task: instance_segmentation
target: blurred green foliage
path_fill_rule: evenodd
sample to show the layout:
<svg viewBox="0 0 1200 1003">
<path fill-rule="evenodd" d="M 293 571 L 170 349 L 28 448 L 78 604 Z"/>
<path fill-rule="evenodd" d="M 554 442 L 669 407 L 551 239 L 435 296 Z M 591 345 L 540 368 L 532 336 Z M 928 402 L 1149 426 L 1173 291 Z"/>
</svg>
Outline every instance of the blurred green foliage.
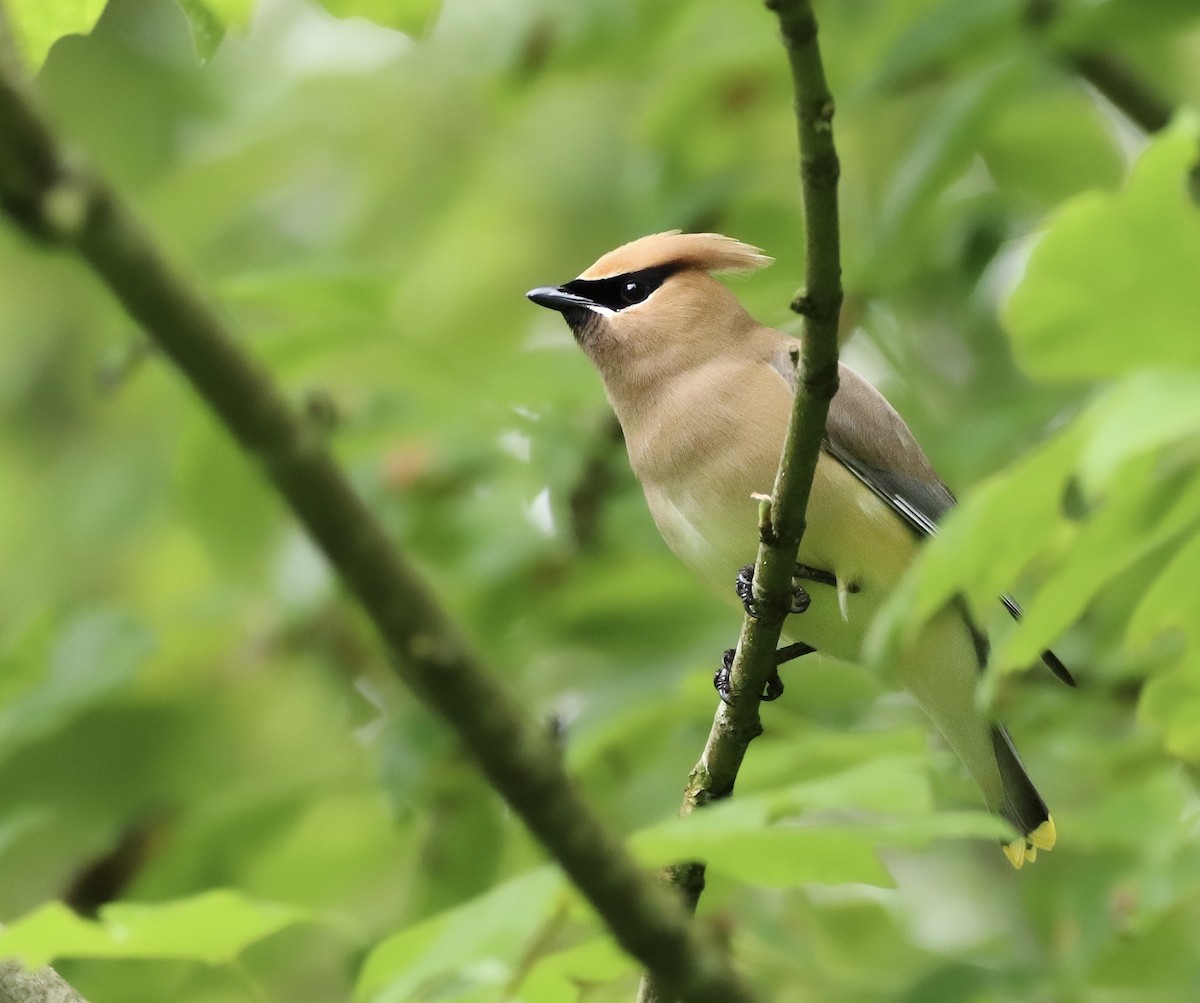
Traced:
<svg viewBox="0 0 1200 1003">
<path fill-rule="evenodd" d="M 568 279 L 613 245 L 657 229 L 717 229 L 763 246 L 779 263 L 736 287 L 758 318 L 783 326 L 802 266 L 790 84 L 773 17 L 757 4 L 696 0 L 482 0 L 337 2 L 112 0 L 110 5 L 8 2 L 53 120 L 112 179 L 309 414 L 487 659 L 562 737 L 570 764 L 606 817 L 650 864 L 701 850 L 713 856 L 701 914 L 727 932 L 742 968 L 776 1001 L 1184 1001 L 1200 986 L 1200 873 L 1194 764 L 1200 756 L 1200 618 L 1197 126 L 1183 110 L 1200 105 L 1200 10 L 1193 1 L 833 0 L 818 5 L 843 167 L 847 359 L 885 389 L 964 502 L 875 633 L 883 653 L 953 591 L 965 591 L 995 627 L 997 668 L 1019 668 L 1051 641 L 1083 684 L 1071 693 L 1042 673 L 990 673 L 983 694 L 1009 724 L 1059 823 L 1059 848 L 1019 874 L 1007 867 L 972 787 L 911 705 L 866 669 L 811 657 L 789 671 L 787 696 L 767 709 L 732 803 L 682 826 L 671 818 L 712 716 L 711 674 L 738 616 L 692 582 L 661 545 L 609 428 L 600 386 L 559 320 L 526 304 L 524 289 Z M 253 469 L 81 267 L 0 231 L 0 554 L 0 921 L 0 950 L 50 958 L 94 1002 L 173 1001 L 628 1000 L 638 977 L 445 734 L 391 679 L 373 636 Z M 1079 76 L 1080 54 L 1115 59 L 1182 114 L 1152 142 Z M 1026 601 L 1028 617 L 1014 628 L 991 597 L 1007 589 Z"/>
</svg>

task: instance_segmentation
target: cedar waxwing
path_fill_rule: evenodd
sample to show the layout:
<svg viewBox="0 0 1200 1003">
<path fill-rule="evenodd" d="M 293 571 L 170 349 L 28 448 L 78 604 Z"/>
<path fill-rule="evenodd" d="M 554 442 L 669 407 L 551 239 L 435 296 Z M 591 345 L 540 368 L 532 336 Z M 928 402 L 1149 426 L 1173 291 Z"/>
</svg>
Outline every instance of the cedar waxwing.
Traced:
<svg viewBox="0 0 1200 1003">
<path fill-rule="evenodd" d="M 577 341 L 598 370 L 625 437 L 631 467 L 641 483 L 654 520 L 670 549 L 708 583 L 727 596 L 741 568 L 754 559 L 759 538 L 753 494 L 771 491 L 788 423 L 796 375 L 789 351 L 798 342 L 787 334 L 758 324 L 712 272 L 763 268 L 773 261 L 758 249 L 721 235 L 671 232 L 642 237 L 605 255 L 573 281 L 528 292 L 531 301 L 562 313 Z M 936 474 L 903 420 L 871 385 L 843 364 L 813 482 L 798 562 L 818 570 L 807 611 L 787 618 L 786 636 L 838 659 L 857 661 L 871 619 L 955 499 Z M 992 811 L 1008 820 L 1021 836 L 1003 848 L 1016 868 L 1055 844 L 1055 825 L 1002 727 L 985 720 L 975 702 L 975 688 L 986 653 L 986 639 L 968 618 L 964 603 L 952 603 L 930 621 L 897 667 L 900 678 L 974 777 Z M 1052 653 L 1046 663 L 1068 684 L 1074 681 Z M 1004 596 L 1013 615 L 1020 610 Z"/>
</svg>

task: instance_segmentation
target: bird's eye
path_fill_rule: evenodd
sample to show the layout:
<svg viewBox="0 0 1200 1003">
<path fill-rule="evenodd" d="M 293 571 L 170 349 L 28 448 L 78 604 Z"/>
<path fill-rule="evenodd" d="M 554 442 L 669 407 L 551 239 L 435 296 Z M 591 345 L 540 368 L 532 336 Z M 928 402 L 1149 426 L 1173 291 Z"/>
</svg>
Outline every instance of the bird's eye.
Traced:
<svg viewBox="0 0 1200 1003">
<path fill-rule="evenodd" d="M 597 279 L 576 278 L 559 289 L 578 298 L 583 304 L 580 309 L 601 309 L 615 313 L 646 300 L 672 275 L 682 267 L 674 264 L 666 264 Z"/>
<path fill-rule="evenodd" d="M 628 280 L 622 284 L 620 292 L 622 301 L 627 305 L 632 305 L 641 302 L 646 299 L 651 290 L 649 286 L 643 282 L 635 280 Z"/>
</svg>

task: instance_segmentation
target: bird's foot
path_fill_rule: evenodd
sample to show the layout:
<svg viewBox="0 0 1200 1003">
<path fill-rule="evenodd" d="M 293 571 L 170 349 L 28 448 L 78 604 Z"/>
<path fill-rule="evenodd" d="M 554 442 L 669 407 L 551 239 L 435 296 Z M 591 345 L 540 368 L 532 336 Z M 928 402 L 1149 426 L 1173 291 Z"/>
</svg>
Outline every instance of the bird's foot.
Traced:
<svg viewBox="0 0 1200 1003">
<path fill-rule="evenodd" d="M 724 651 L 721 666 L 714 675 L 713 684 L 722 702 L 727 705 L 731 704 L 731 670 L 736 648 L 731 648 Z"/>
<path fill-rule="evenodd" d="M 807 610 L 811 602 L 811 598 L 801 582 L 808 581 L 837 587 L 838 583 L 836 576 L 830 572 L 797 563 L 794 567 L 787 609 L 787 614 L 800 614 Z M 740 569 L 735 582 L 735 591 L 749 616 L 757 619 L 758 611 L 754 596 L 753 584 L 754 580 L 754 565 L 746 565 Z"/>
<path fill-rule="evenodd" d="M 766 681 L 761 699 L 768 702 L 778 699 L 784 693 L 784 685 L 778 671 L 778 666 L 794 659 L 813 652 L 814 648 L 802 642 L 797 642 L 778 649 L 776 653 L 776 667 Z M 731 671 L 736 649 L 730 648 L 723 653 L 721 668 L 714 674 L 714 687 L 725 704 L 731 704 Z"/>
</svg>

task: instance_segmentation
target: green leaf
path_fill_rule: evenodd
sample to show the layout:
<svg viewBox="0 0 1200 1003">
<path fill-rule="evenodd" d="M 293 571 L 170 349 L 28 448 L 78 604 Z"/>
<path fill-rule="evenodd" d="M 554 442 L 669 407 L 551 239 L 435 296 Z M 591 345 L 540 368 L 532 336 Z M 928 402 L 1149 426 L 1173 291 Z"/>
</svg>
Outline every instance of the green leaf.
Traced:
<svg viewBox="0 0 1200 1003">
<path fill-rule="evenodd" d="M 221 299 L 233 306 L 258 334 L 257 346 L 275 372 L 309 377 L 312 372 L 327 374 L 331 360 L 352 353 L 361 346 L 369 347 L 378 341 L 380 331 L 387 328 L 391 286 L 381 277 L 365 274 L 362 269 L 325 265 L 318 267 L 245 271 L 220 284 Z"/>
<path fill-rule="evenodd" d="M 1019 360 L 1029 372 L 1043 379 L 1086 379 L 1112 377 L 1137 366 L 1200 366 L 1200 341 L 1194 334 L 1200 307 L 1200 207 L 1189 197 L 1186 180 L 1200 153 L 1200 125 L 1194 117 L 1181 116 L 1172 127 L 1155 140 L 1139 160 L 1127 184 L 1116 194 L 1092 192 L 1069 201 L 1059 212 L 1030 256 L 1025 275 L 1006 306 L 1005 319 Z"/>
<path fill-rule="evenodd" d="M 1139 716 L 1163 734 L 1168 751 L 1177 757 L 1195 762 L 1200 760 L 1200 675 L 1195 664 L 1186 664 L 1175 671 L 1158 675 L 1146 684 L 1139 706 Z"/>
<path fill-rule="evenodd" d="M 929 116 L 896 171 L 882 207 L 874 246 L 856 282 L 871 286 L 891 269 L 908 266 L 914 227 L 927 221 L 927 209 L 943 192 L 949 183 L 969 165 L 993 119 L 1027 80 L 1029 68 L 1024 61 L 1010 60 L 955 85 Z"/>
<path fill-rule="evenodd" d="M 1131 41 L 1179 30 L 1200 19 L 1200 6 L 1193 0 L 1098 0 L 1094 2 L 1074 4 L 1064 8 L 1060 19 L 1052 25 L 1055 38 L 1072 45 L 1128 45 Z"/>
<path fill-rule="evenodd" d="M 1053 438 L 977 488 L 955 509 L 924 548 L 873 624 L 866 643 L 867 658 L 880 665 L 895 659 L 917 636 L 926 622 L 953 598 L 964 593 L 977 609 L 993 609 L 997 596 L 1011 589 L 1023 571 L 1039 558 L 1060 560 L 1057 571 L 1026 606 L 1026 619 L 997 651 L 997 664 L 1010 668 L 1029 664 L 1040 650 L 1074 619 L 1111 576 L 1188 528 L 1200 503 L 1194 496 L 1200 487 L 1188 473 L 1173 476 L 1170 465 L 1160 470 L 1157 458 L 1165 449 L 1183 449 L 1186 463 L 1189 443 L 1200 441 L 1200 374 L 1143 372 L 1109 389 Z M 1088 510 L 1082 517 L 1067 512 L 1073 493 Z"/>
<path fill-rule="evenodd" d="M 1135 610 L 1127 628 L 1126 642 L 1133 647 L 1146 645 L 1164 630 L 1177 629 L 1186 635 L 1195 649 L 1200 649 L 1200 590 L 1195 586 L 1200 580 L 1200 535 L 1196 535 L 1177 550 L 1162 570 Z M 1200 742 L 1200 730 L 1195 735 Z"/>
<path fill-rule="evenodd" d="M 566 950 L 556 952 L 536 962 L 529 973 L 512 987 L 515 999 L 520 999 L 524 1003 L 557 1003 L 578 998 L 580 987 L 609 984 L 629 973 L 633 967 L 633 961 L 608 937 L 596 937 Z"/>
<path fill-rule="evenodd" d="M 176 0 L 188 21 L 196 53 L 201 62 L 207 62 L 215 53 L 229 30 L 245 30 L 250 20 L 255 0 Z"/>
<path fill-rule="evenodd" d="M 355 999 L 378 1003 L 395 1003 L 416 999 L 453 999 L 482 986 L 502 987 L 510 979 L 524 946 L 533 939 L 551 914 L 554 903 L 562 896 L 563 881 L 557 870 L 546 867 L 526 873 L 457 908 L 439 914 L 385 939 L 369 953 L 356 988 Z"/>
<path fill-rule="evenodd" d="M 1088 188 L 1114 188 L 1122 179 L 1124 164 L 1111 123 L 1104 117 L 1091 96 L 1077 87 L 1063 86 L 1060 79 L 1048 74 L 1042 83 L 1046 92 L 1038 102 L 1010 102 L 998 115 L 989 133 L 982 139 L 981 150 L 989 172 L 1002 190 L 1016 192 L 1048 209 Z M 1059 151 L 1060 156 L 1046 157 L 1047 149 Z"/>
<path fill-rule="evenodd" d="M 58 633 L 46 657 L 48 665 L 42 680 L 33 688 L 0 706 L 0 757 L 60 727 L 74 715 L 125 687 L 154 646 L 153 635 L 138 622 L 123 614 L 106 611 L 93 611 L 73 617 Z"/>
<path fill-rule="evenodd" d="M 1138 372 L 1112 387 L 1092 404 L 1079 421 L 1086 426 L 1087 438 L 1078 462 L 1080 485 L 1088 495 L 1097 496 L 1112 482 L 1125 464 L 1151 451 L 1181 446 L 1200 433 L 1200 372 Z"/>
<path fill-rule="evenodd" d="M 871 87 L 880 92 L 933 78 L 945 73 L 957 60 L 966 57 L 976 60 L 1002 47 L 1011 47 L 1019 38 L 1020 17 L 1018 5 L 1014 0 L 944 0 L 912 19 L 889 50 L 882 55 Z"/>
<path fill-rule="evenodd" d="M 630 845 L 641 860 L 656 867 L 692 858 L 706 861 L 711 868 L 751 884 L 786 887 L 807 883 L 860 882 L 888 886 L 893 882 L 875 853 L 880 845 L 921 846 L 936 838 L 1006 838 L 1011 832 L 1004 822 L 982 813 L 933 813 L 927 780 L 919 757 L 905 756 L 879 760 L 827 778 L 713 805 L 683 818 L 674 818 L 634 834 Z"/>
<path fill-rule="evenodd" d="M 202 62 L 206 62 L 214 55 L 226 33 L 226 23 L 214 13 L 212 5 L 201 0 L 176 0 L 188 22 L 197 56 Z"/>
<path fill-rule="evenodd" d="M 868 661 L 876 665 L 890 664 L 915 640 L 927 621 L 957 595 L 965 594 L 976 603 L 991 602 L 1009 588 L 1031 559 L 1049 550 L 1073 532 L 1062 512 L 1063 491 L 1086 437 L 1085 430 L 1078 421 L 1024 457 L 1006 471 L 986 481 L 963 500 L 939 528 L 939 534 L 927 542 L 893 594 L 875 618 L 864 646 Z"/>
<path fill-rule="evenodd" d="M 1200 578 L 1200 534 L 1196 534 L 1179 547 L 1142 598 L 1131 617 L 1126 634 L 1126 644 L 1133 649 L 1144 648 L 1166 631 L 1177 632 L 1184 643 L 1178 650 L 1174 662 L 1162 667 L 1144 686 L 1138 709 L 1140 718 L 1160 733 L 1170 754 L 1193 762 L 1200 761 L 1200 591 L 1195 587 Z"/>
<path fill-rule="evenodd" d="M 73 34 L 86 35 L 93 29 L 105 7 L 107 0 L 76 0 L 66 3 L 55 0 L 14 0 L 6 5 L 11 18 L 18 45 L 31 70 L 36 71 L 44 62 L 52 45 L 63 36 Z"/>
<path fill-rule="evenodd" d="M 1105 506 L 1081 528 L 1058 568 L 1042 582 L 1021 623 L 995 650 L 992 663 L 1000 670 L 1021 668 L 1036 661 L 1039 654 L 1080 617 L 1094 596 L 1107 586 L 1115 577 L 1158 548 L 1180 537 L 1200 521 L 1200 477 L 1189 470 L 1171 477 L 1156 477 L 1151 464 L 1143 464 L 1143 470 L 1126 470 L 1124 476 L 1116 482 Z"/>
<path fill-rule="evenodd" d="M 810 720 L 805 719 L 800 727 L 774 729 L 755 742 L 754 755 L 747 758 L 738 774 L 737 789 L 739 795 L 757 793 L 841 774 L 850 768 L 880 760 L 926 757 L 928 749 L 928 732 L 922 728 L 842 731 L 816 728 Z M 814 674 L 812 666 L 804 666 L 804 683 L 807 687 Z M 845 666 L 838 662 L 837 670 L 844 670 Z"/>
<path fill-rule="evenodd" d="M 392 28 L 410 35 L 419 35 L 429 26 L 439 7 L 439 0 L 320 0 L 323 7 L 336 17 L 343 18 L 360 17 L 382 26 Z"/>
<path fill-rule="evenodd" d="M 50 902 L 0 930 L 0 957 L 17 958 L 30 968 L 43 966 L 58 958 L 153 959 L 193 960 L 210 964 L 230 963 L 251 945 L 293 924 L 313 920 L 313 913 L 291 906 L 253 901 L 234 891 L 218 890 L 163 904 L 115 903 L 102 907 L 98 922 L 82 918 L 62 903 Z"/>
<path fill-rule="evenodd" d="M 178 448 L 176 480 L 180 510 L 187 518 L 206 549 L 222 570 L 257 568 L 263 558 L 259 542 L 269 537 L 279 521 L 280 508 L 261 472 L 247 455 L 232 442 L 225 430 L 205 415 L 197 415 L 189 421 Z"/>
</svg>

